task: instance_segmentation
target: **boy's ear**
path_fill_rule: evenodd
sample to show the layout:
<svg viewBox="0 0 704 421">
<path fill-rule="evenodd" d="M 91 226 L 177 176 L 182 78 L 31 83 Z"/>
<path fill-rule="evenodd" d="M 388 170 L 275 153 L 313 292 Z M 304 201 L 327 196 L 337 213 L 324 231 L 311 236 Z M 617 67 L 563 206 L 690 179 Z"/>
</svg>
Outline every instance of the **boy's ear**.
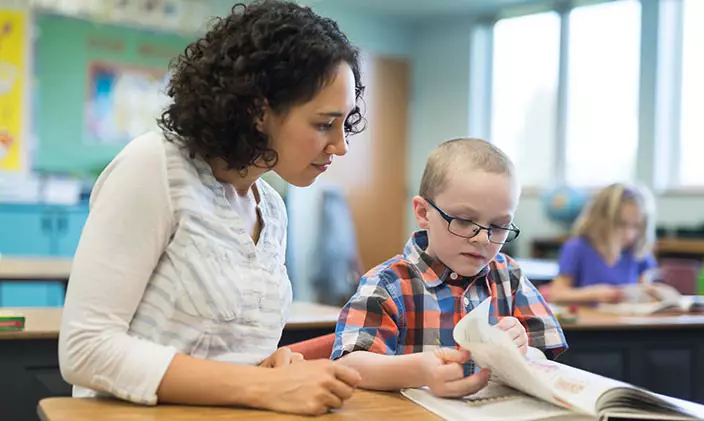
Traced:
<svg viewBox="0 0 704 421">
<path fill-rule="evenodd" d="M 423 198 L 419 196 L 414 196 L 412 203 L 413 203 L 414 215 L 418 225 L 422 229 L 428 229 L 429 225 L 428 215 L 428 211 L 429 211 L 427 202 Z"/>
</svg>

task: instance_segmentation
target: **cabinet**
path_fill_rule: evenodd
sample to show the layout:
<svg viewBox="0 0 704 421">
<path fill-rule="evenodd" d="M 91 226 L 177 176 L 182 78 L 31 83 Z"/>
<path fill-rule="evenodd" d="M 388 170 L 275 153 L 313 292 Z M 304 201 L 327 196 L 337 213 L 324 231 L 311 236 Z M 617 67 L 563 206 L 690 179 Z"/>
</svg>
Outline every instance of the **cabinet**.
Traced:
<svg viewBox="0 0 704 421">
<path fill-rule="evenodd" d="M 704 404 L 704 339 L 702 328 L 695 326 L 672 326 L 664 327 L 655 325 L 651 327 L 641 328 L 618 327 L 590 330 L 573 330 L 566 326 L 564 330 L 570 349 L 557 359 L 561 362 L 588 371 L 645 388 L 654 392 Z"/>
<path fill-rule="evenodd" d="M 32 204 L 1 204 L 0 209 L 0 254 L 4 256 L 59 257 L 72 257 L 76 249 L 88 212 L 87 206 L 67 206 Z M 61 282 L 0 282 L 0 307 L 43 307 L 62 306 L 64 297 L 64 290 Z"/>
</svg>

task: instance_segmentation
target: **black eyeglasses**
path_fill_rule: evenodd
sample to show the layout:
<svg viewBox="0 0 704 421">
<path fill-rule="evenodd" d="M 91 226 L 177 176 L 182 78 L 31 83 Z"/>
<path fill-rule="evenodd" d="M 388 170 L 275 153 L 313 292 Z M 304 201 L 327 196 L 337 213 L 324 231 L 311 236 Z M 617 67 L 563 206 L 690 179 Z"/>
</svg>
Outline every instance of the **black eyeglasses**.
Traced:
<svg viewBox="0 0 704 421">
<path fill-rule="evenodd" d="M 431 200 L 425 199 L 435 210 L 437 210 L 444 220 L 448 222 L 448 231 L 457 236 L 469 239 L 473 238 L 479 234 L 482 230 L 486 230 L 489 241 L 495 244 L 506 244 L 516 239 L 520 233 L 520 229 L 515 224 L 511 223 L 509 227 L 503 227 L 492 225 L 488 227 L 483 226 L 473 221 L 465 219 L 453 217 L 448 215 L 433 202 Z"/>
</svg>

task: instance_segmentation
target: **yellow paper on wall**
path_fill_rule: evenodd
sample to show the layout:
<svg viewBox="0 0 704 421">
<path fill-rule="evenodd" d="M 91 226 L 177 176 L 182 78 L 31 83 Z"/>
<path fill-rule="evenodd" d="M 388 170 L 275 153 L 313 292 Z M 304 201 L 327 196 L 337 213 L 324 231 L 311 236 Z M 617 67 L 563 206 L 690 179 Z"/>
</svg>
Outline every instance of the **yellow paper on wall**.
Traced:
<svg viewBox="0 0 704 421">
<path fill-rule="evenodd" d="M 25 95 L 24 82 L 28 69 L 26 48 L 28 43 L 26 27 L 27 23 L 27 12 L 16 10 L 0 10 L 0 171 L 18 172 L 23 170 L 26 142 L 23 131 L 26 96 Z"/>
</svg>

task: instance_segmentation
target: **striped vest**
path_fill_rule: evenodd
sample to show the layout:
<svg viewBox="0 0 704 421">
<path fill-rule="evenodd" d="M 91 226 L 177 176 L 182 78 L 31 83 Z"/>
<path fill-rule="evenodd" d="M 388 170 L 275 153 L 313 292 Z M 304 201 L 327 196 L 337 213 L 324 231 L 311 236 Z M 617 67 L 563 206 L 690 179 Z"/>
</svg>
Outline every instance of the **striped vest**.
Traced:
<svg viewBox="0 0 704 421">
<path fill-rule="evenodd" d="M 237 212 L 231 208 L 221 184 L 215 179 L 209 166 L 201 158 L 188 158 L 187 153 L 171 142 L 164 141 L 170 197 L 176 223 L 172 238 L 153 273 L 130 325 L 129 334 L 151 341 L 176 348 L 178 352 L 198 358 L 242 364 L 257 364 L 276 349 L 289 311 L 292 298 L 291 286 L 284 264 L 286 241 L 286 215 L 283 201 L 276 191 L 263 180 L 257 181 L 263 225 L 259 240 L 256 245 L 247 232 Z"/>
</svg>

